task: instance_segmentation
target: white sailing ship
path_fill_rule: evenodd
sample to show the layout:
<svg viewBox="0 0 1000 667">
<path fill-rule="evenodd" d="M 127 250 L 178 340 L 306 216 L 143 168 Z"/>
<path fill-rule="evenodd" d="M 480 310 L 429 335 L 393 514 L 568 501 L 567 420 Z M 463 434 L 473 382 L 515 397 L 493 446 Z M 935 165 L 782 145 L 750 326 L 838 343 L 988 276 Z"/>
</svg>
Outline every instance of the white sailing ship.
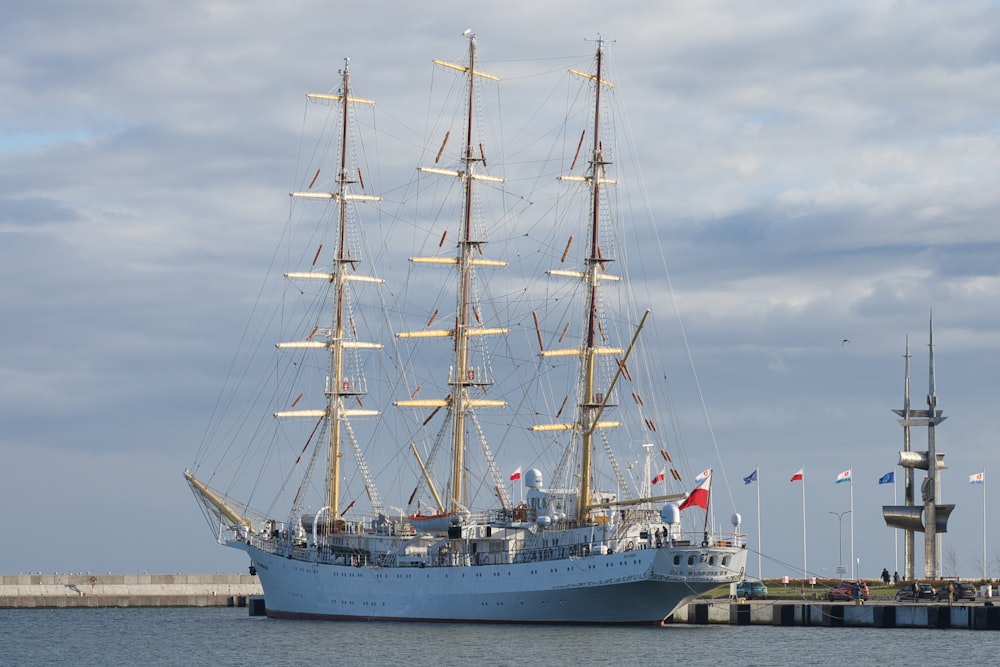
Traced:
<svg viewBox="0 0 1000 667">
<path fill-rule="evenodd" d="M 460 207 L 455 254 L 412 258 L 413 265 L 440 264 L 453 271 L 455 313 L 430 317 L 422 330 L 398 333 L 379 344 L 358 338 L 359 286 L 378 290 L 381 280 L 363 273 L 359 208 L 379 202 L 366 192 L 357 158 L 355 109 L 372 103 L 354 96 L 346 63 L 337 92 L 309 97 L 336 110 L 338 168 L 329 193 L 316 188 L 320 171 L 293 197 L 323 204 L 335 248 L 327 270 L 311 269 L 284 274 L 307 300 L 317 302 L 328 320 L 300 323 L 303 339 L 278 345 L 280 354 L 302 354 L 292 374 L 298 379 L 310 355 L 322 357 L 323 406 L 299 410 L 300 393 L 273 417 L 309 423 L 294 465 L 280 461 L 282 447 L 272 445 L 267 472 L 253 476 L 258 483 L 268 477 L 298 488 L 287 514 L 257 509 L 200 462 L 184 473 L 220 543 L 246 552 L 264 590 L 267 614 L 272 617 L 357 620 L 525 623 L 658 624 L 693 597 L 742 578 L 748 552 L 737 521 L 727 532 L 710 529 L 710 473 L 686 483 L 653 420 L 641 389 L 639 356 L 646 314 L 619 314 L 626 327 L 622 343 L 612 342 L 606 286 L 624 289 L 624 277 L 611 274 L 609 192 L 615 187 L 602 102 L 613 90 L 606 78 L 604 44 L 598 39 L 593 72 L 573 72 L 587 90 L 587 119 L 571 167 L 586 162 L 585 174 L 563 176 L 563 184 L 585 195 L 575 234 L 585 236 L 585 253 L 576 269 L 551 269 L 548 277 L 582 293 L 571 316 L 577 323 L 576 345 L 548 347 L 544 340 L 574 340 L 570 324 L 545 325 L 533 310 L 525 339 L 537 339 L 536 368 L 572 384 L 564 400 L 514 395 L 495 379 L 488 341 L 510 341 L 508 328 L 484 325 L 481 272 L 503 269 L 505 262 L 487 256 L 478 188 L 503 187 L 503 178 L 491 175 L 477 125 L 479 85 L 495 79 L 478 68 L 476 38 L 469 34 L 466 64 L 437 63 L 459 74 L 465 101 L 460 153 L 455 169 L 433 166 L 421 172 L 459 185 Z M 369 356 L 393 356 L 381 348 L 421 344 L 421 339 L 447 339 L 450 359 L 437 367 L 441 397 L 422 398 L 422 386 L 405 385 L 408 396 L 376 407 L 362 372 Z M 525 407 L 552 420 L 505 433 L 507 440 L 542 439 L 554 464 L 548 486 L 538 464 L 502 476 L 479 414 Z M 400 472 L 382 468 L 374 476 L 355 424 L 366 420 L 374 430 L 386 419 L 383 411 L 397 409 L 417 415 L 407 442 L 374 433 L 369 439 Z M 625 432 L 623 396 L 639 416 L 641 439 L 626 437 L 627 445 L 644 453 L 640 484 L 622 469 L 614 435 Z M 377 489 L 376 476 L 389 478 L 408 508 L 386 507 Z M 651 453 L 657 450 L 667 466 L 651 479 Z M 573 245 L 571 236 L 558 244 L 557 259 L 565 263 Z M 307 506 L 306 495 L 318 486 L 323 494 L 315 510 Z M 515 499 L 513 480 L 524 484 L 523 501 Z M 313 483 L 313 472 L 326 466 L 323 483 Z M 417 429 L 437 429 L 422 442 Z M 447 321 L 447 329 L 432 329 L 434 320 Z M 473 481 L 472 470 L 482 471 L 483 482 Z M 219 437 L 234 447 L 237 436 Z M 362 492 L 346 490 L 352 480 Z M 404 476 L 417 470 L 415 483 Z"/>
</svg>

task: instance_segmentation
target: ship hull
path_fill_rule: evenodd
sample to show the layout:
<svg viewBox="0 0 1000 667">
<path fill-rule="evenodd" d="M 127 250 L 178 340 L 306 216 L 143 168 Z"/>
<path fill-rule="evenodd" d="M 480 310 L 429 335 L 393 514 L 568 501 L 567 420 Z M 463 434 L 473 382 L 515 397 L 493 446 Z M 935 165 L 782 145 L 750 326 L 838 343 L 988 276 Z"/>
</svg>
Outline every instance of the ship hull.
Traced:
<svg viewBox="0 0 1000 667">
<path fill-rule="evenodd" d="M 730 565 L 720 577 L 719 570 L 687 570 L 680 575 L 671 549 L 652 549 L 520 564 L 453 567 L 359 567 L 303 561 L 264 551 L 240 541 L 229 545 L 247 551 L 263 586 L 267 616 L 282 618 L 344 620 L 568 624 L 620 624 L 643 625 L 662 623 L 675 609 L 701 594 L 739 577 L 732 570 L 742 573 L 746 552 L 735 548 L 729 553 Z M 710 576 L 695 576 L 699 571 Z"/>
</svg>

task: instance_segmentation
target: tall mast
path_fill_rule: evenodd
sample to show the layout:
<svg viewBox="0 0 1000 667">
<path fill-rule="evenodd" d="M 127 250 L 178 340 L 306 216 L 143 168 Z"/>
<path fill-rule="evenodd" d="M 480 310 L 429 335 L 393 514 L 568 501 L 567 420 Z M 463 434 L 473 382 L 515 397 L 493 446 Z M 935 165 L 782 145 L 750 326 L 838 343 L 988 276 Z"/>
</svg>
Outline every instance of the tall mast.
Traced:
<svg viewBox="0 0 1000 667">
<path fill-rule="evenodd" d="M 348 108 L 351 103 L 374 104 L 372 101 L 351 97 L 349 60 L 345 58 L 339 94 L 308 94 L 308 99 L 333 101 L 340 105 L 340 147 L 335 192 L 293 192 L 291 197 L 334 201 L 337 207 L 337 224 L 332 272 L 297 272 L 284 274 L 287 278 L 324 280 L 332 284 L 330 327 L 319 327 L 304 341 L 277 344 L 281 348 L 325 348 L 328 353 L 328 377 L 325 392 L 326 405 L 323 410 L 295 410 L 276 413 L 276 417 L 318 417 L 326 420 L 328 439 L 328 464 L 325 502 L 335 532 L 341 509 L 341 470 L 344 430 L 348 428 L 348 416 L 378 416 L 378 411 L 345 407 L 344 400 L 350 396 L 360 396 L 366 393 L 363 378 L 349 377 L 345 369 L 345 354 L 348 349 L 379 349 L 382 345 L 353 340 L 353 329 L 350 325 L 348 286 L 350 281 L 377 282 L 382 280 L 349 273 L 349 269 L 355 266 L 360 258 L 352 257 L 348 247 L 349 202 L 361 200 L 376 201 L 381 198 L 353 192 L 353 186 L 360 181 L 353 174 L 349 149 L 351 115 Z M 363 462 L 359 461 L 373 505 L 380 504 L 376 499 L 375 490 Z"/>
<path fill-rule="evenodd" d="M 462 221 L 458 243 L 458 285 L 454 347 L 453 412 L 451 491 L 450 509 L 454 512 L 465 504 L 464 487 L 464 437 L 466 414 L 467 387 L 475 381 L 474 374 L 469 378 L 468 339 L 470 281 L 472 277 L 472 253 L 477 244 L 472 239 L 472 203 L 475 168 L 477 161 L 473 146 L 473 128 L 476 42 L 475 34 L 469 33 L 469 63 L 467 75 L 467 90 L 465 143 L 462 159 L 465 171 Z"/>
<path fill-rule="evenodd" d="M 599 285 L 600 261 L 599 237 L 601 182 L 605 165 L 602 153 L 600 132 L 601 88 L 603 56 L 603 42 L 598 37 L 596 59 L 593 141 L 590 165 L 591 198 L 590 223 L 590 250 L 586 265 L 587 295 L 587 324 L 583 374 L 583 397 L 580 414 L 582 436 L 581 449 L 581 471 L 578 519 L 585 521 L 589 513 L 590 493 L 591 459 L 593 432 L 591 424 L 600 403 L 595 396 L 594 383 L 596 361 L 597 313 L 597 297 Z"/>
<path fill-rule="evenodd" d="M 595 388 L 598 355 L 621 355 L 623 350 L 602 345 L 598 313 L 599 290 L 602 280 L 617 280 L 618 277 L 605 273 L 605 266 L 613 260 L 605 255 L 599 245 L 602 185 L 616 181 L 606 178 L 606 166 L 611 163 L 605 159 L 601 137 L 601 94 L 603 86 L 612 87 L 603 77 L 603 39 L 597 37 L 596 74 L 573 70 L 569 72 L 593 83 L 595 92 L 593 134 L 588 174 L 584 176 L 560 176 L 561 181 L 585 181 L 590 188 L 590 208 L 588 220 L 589 248 L 583 271 L 561 270 L 551 269 L 547 274 L 582 280 L 585 286 L 585 329 L 582 344 L 574 350 L 552 349 L 541 351 L 542 357 L 573 356 L 578 358 L 581 370 L 576 422 L 535 425 L 530 428 L 534 431 L 572 431 L 580 436 L 580 480 L 578 490 L 577 521 L 588 522 L 591 508 L 591 475 L 594 432 L 599 429 L 617 427 L 621 423 L 614 421 L 602 421 L 601 416 L 609 404 L 613 383 L 601 393 Z"/>
<path fill-rule="evenodd" d="M 344 302 L 346 282 L 346 251 L 347 197 L 349 185 L 354 182 L 348 174 L 347 151 L 348 127 L 349 123 L 348 100 L 350 96 L 350 75 L 349 64 L 346 58 L 343 70 L 341 92 L 343 99 L 341 107 L 342 114 L 339 169 L 337 174 L 338 202 L 338 220 L 336 258 L 334 268 L 336 276 L 334 280 L 335 287 L 333 321 L 331 341 L 344 341 Z M 339 344 L 330 345 L 330 374 L 332 387 L 326 389 L 329 436 L 327 503 L 332 518 L 336 519 L 340 509 L 341 429 L 341 410 L 343 406 L 343 346 Z"/>
<path fill-rule="evenodd" d="M 470 397 L 470 387 L 489 385 L 491 381 L 486 367 L 476 368 L 470 358 L 470 339 L 477 336 L 509 333 L 507 328 L 484 328 L 475 320 L 473 279 L 476 266 L 504 267 L 506 262 L 480 258 L 485 240 L 474 239 L 474 180 L 503 182 L 502 178 L 476 173 L 477 164 L 485 161 L 481 148 L 474 140 L 475 84 L 477 77 L 499 81 L 497 77 L 475 70 L 476 34 L 466 31 L 469 42 L 469 65 L 465 66 L 439 61 L 434 63 L 464 73 L 467 81 L 466 116 L 461 160 L 463 167 L 461 171 L 437 168 L 421 167 L 419 171 L 457 177 L 463 180 L 463 196 L 457 253 L 454 259 L 434 258 L 411 258 L 411 262 L 453 264 L 457 270 L 455 326 L 453 330 L 431 330 L 398 333 L 399 338 L 453 337 L 453 347 L 449 397 L 445 399 L 416 399 L 397 401 L 396 406 L 449 408 L 451 422 L 451 463 L 448 500 L 438 502 L 438 511 L 452 513 L 467 505 L 465 489 L 465 437 L 466 423 L 474 407 L 488 406 L 497 407 L 506 405 L 505 401 Z"/>
</svg>

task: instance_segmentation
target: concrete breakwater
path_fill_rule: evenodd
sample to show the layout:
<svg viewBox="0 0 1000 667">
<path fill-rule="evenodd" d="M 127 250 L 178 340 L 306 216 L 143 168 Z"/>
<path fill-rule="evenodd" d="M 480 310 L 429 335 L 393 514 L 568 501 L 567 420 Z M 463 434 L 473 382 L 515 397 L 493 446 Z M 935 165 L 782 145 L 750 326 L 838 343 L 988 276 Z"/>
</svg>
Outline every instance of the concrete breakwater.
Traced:
<svg viewBox="0 0 1000 667">
<path fill-rule="evenodd" d="M 250 575 L 220 574 L 201 575 L 197 574 L 20 574 L 16 575 L 0 575 L 0 608 L 105 607 L 246 606 L 249 597 L 263 595 L 258 578 Z"/>
<path fill-rule="evenodd" d="M 849 603 L 764 601 L 743 603 L 723 601 L 695 601 L 676 611 L 668 622 L 678 624 L 712 624 L 848 627 L 901 628 L 933 628 L 937 629 L 956 628 L 982 630 L 1000 630 L 1000 606 L 993 606 L 990 601 L 983 604 L 935 604 L 923 603 L 899 604 L 890 602 L 858 605 Z"/>
</svg>

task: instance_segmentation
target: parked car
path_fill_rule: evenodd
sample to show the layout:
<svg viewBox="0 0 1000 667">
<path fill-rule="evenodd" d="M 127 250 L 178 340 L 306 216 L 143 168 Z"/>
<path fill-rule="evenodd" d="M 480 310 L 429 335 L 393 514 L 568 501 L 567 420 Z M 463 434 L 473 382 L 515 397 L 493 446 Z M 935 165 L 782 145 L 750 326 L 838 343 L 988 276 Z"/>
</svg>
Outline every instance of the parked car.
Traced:
<svg viewBox="0 0 1000 667">
<path fill-rule="evenodd" d="M 908 600 L 912 601 L 925 600 L 931 600 L 935 598 L 937 593 L 936 589 L 932 585 L 925 583 L 908 583 L 898 590 L 895 597 L 899 601 Z"/>
<path fill-rule="evenodd" d="M 977 588 L 969 582 L 955 581 L 950 583 L 953 588 L 953 600 L 976 600 L 978 593 Z M 936 599 L 939 601 L 948 601 L 949 597 L 948 584 L 943 584 L 936 589 Z"/>
<path fill-rule="evenodd" d="M 828 590 L 827 596 L 829 601 L 840 600 L 863 600 L 867 601 L 869 598 L 869 589 L 866 583 L 862 581 L 843 581 Z"/>
<path fill-rule="evenodd" d="M 760 599 L 766 599 L 768 592 L 766 586 L 762 581 L 750 580 L 745 580 L 738 583 L 736 589 L 736 594 L 737 598 L 744 598 L 749 600 Z"/>
</svg>

